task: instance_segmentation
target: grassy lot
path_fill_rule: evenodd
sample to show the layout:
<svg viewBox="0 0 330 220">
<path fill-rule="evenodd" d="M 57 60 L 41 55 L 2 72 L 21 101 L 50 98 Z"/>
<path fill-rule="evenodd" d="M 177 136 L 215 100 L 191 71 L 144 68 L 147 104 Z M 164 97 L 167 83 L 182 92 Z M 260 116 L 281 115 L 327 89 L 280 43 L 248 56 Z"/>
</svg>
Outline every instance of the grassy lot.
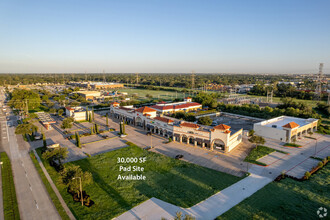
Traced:
<svg viewBox="0 0 330 220">
<path fill-rule="evenodd" d="M 328 215 L 329 217 L 330 203 L 330 192 L 329 188 L 330 178 L 330 166 L 328 165 L 314 175 L 309 180 L 301 182 L 288 178 L 284 179 L 279 182 L 273 182 L 269 184 L 222 215 L 217 220 L 234 219 L 310 219 L 319 219 L 316 213 L 319 207 L 325 207 L 328 211 Z M 322 219 L 329 219 L 328 217 Z"/>
<path fill-rule="evenodd" d="M 44 112 L 48 112 L 49 110 L 49 108 L 45 106 L 40 104 L 41 105 L 37 108 L 33 109 L 29 109 L 29 113 L 33 113 L 43 111 Z"/>
<path fill-rule="evenodd" d="M 303 146 L 293 143 L 286 143 L 282 146 L 294 147 L 299 148 Z"/>
<path fill-rule="evenodd" d="M 166 100 L 178 98 L 184 98 L 184 96 L 190 96 L 189 93 L 185 93 L 170 91 L 166 91 L 158 90 L 160 91 L 154 90 L 140 89 L 136 89 L 125 88 L 117 90 L 120 92 L 126 92 L 130 95 L 134 94 L 132 93 L 137 93 L 138 95 L 140 100 L 146 99 L 146 95 L 148 94 L 152 96 L 154 97 L 152 98 L 157 98 Z"/>
<path fill-rule="evenodd" d="M 146 151 L 136 146 L 132 145 L 131 146 L 80 160 L 70 164 L 80 165 L 83 170 L 91 172 L 95 182 L 84 189 L 95 203 L 91 208 L 83 207 L 78 203 L 73 201 L 71 196 L 67 193 L 65 188 L 57 181 L 59 176 L 54 169 L 47 164 L 45 166 L 56 184 L 64 199 L 74 214 L 79 219 L 110 219 L 130 209 L 151 197 L 155 197 L 179 206 L 185 207 L 189 207 L 209 197 L 219 191 L 227 187 L 240 180 L 240 178 L 182 161 L 173 159 L 156 153 Z M 118 175 L 141 174 L 130 172 L 119 172 L 119 168 L 120 164 L 117 164 L 117 157 L 147 157 L 147 162 L 142 165 L 145 169 L 143 173 L 146 177 L 146 181 L 139 181 L 117 180 Z M 38 151 L 39 155 L 41 151 L 39 147 Z"/>
<path fill-rule="evenodd" d="M 275 149 L 260 145 L 257 147 L 252 149 L 249 154 L 244 160 L 246 162 L 248 162 L 264 166 L 268 165 L 267 164 L 257 161 L 259 159 L 273 152 L 277 151 L 281 153 L 287 154 L 287 153 L 282 151 L 276 150 Z"/>
<path fill-rule="evenodd" d="M 319 102 L 325 102 L 323 101 L 313 100 L 309 100 L 297 99 L 293 98 L 293 100 L 297 102 L 301 102 L 305 103 L 310 106 L 315 107 L 317 106 L 315 105 Z M 281 103 L 281 98 L 279 97 L 273 97 L 273 102 L 277 103 Z M 258 96 L 252 95 L 248 95 L 246 96 L 261 98 L 266 101 L 266 98 L 268 97 L 264 96 Z"/>
<path fill-rule="evenodd" d="M 40 166 L 32 151 L 30 152 L 30 156 L 41 178 L 53 202 L 53 203 L 55 206 L 62 219 L 63 220 L 68 220 L 70 219 L 66 212 L 65 211 L 58 198 L 51 186 L 45 175 Z"/>
<path fill-rule="evenodd" d="M 1 166 L 2 170 L 1 171 L 2 181 L 3 205 L 4 217 L 5 219 L 16 220 L 20 219 L 20 217 L 17 200 L 16 195 L 14 182 L 11 164 L 10 160 L 8 156 L 5 152 L 1 152 L 0 154 L 0 158 L 3 163 Z"/>
</svg>

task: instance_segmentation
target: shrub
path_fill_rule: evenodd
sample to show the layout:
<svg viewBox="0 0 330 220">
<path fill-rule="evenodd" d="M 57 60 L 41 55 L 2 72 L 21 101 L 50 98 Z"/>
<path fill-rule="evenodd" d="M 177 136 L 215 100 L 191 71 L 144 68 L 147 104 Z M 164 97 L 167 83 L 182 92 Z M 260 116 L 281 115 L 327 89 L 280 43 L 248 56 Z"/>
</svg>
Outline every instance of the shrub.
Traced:
<svg viewBox="0 0 330 220">
<path fill-rule="evenodd" d="M 167 140 L 170 142 L 172 142 L 172 139 L 170 138 Z"/>
<path fill-rule="evenodd" d="M 319 162 L 318 165 L 319 168 L 322 168 L 324 164 L 321 162 Z"/>
<path fill-rule="evenodd" d="M 306 171 L 305 174 L 304 178 L 305 176 L 305 179 L 309 179 L 311 175 L 310 172 Z"/>
</svg>

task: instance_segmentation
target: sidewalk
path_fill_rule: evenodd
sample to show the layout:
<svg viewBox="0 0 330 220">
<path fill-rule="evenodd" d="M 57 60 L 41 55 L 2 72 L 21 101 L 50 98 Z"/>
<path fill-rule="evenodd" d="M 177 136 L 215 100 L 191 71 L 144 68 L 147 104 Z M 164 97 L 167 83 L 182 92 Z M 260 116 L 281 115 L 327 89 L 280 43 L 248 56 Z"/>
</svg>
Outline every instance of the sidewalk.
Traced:
<svg viewBox="0 0 330 220">
<path fill-rule="evenodd" d="M 190 208 L 183 208 L 176 206 L 155 198 L 152 198 L 137 206 L 130 210 L 115 218 L 116 220 L 151 219 L 158 219 L 162 218 L 171 219 L 176 215 L 176 212 L 182 212 L 183 215 L 188 214 L 193 216 L 197 219 L 212 220 L 224 213 L 234 206 L 253 194 L 257 191 L 262 188 L 269 183 L 273 181 L 271 178 L 259 176 L 260 175 L 251 174 L 251 175 L 232 185 L 199 203 Z"/>
<path fill-rule="evenodd" d="M 44 166 L 36 151 L 34 150 L 33 149 L 34 154 L 36 157 L 38 161 L 40 166 L 46 177 L 51 186 L 59 200 L 62 206 L 66 212 L 70 219 L 75 220 L 75 218 L 71 211 L 70 210 L 67 206 L 65 202 L 62 197 L 57 188 L 53 182 Z"/>
</svg>

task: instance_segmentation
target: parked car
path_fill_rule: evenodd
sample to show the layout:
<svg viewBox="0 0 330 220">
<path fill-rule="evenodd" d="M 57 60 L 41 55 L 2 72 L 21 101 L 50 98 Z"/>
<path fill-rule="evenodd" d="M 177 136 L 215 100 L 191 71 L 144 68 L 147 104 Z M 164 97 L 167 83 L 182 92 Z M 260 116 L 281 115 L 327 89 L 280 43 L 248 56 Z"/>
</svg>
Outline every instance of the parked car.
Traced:
<svg viewBox="0 0 330 220">
<path fill-rule="evenodd" d="M 153 134 L 151 132 L 147 132 L 147 133 L 145 134 L 149 136 Z"/>
<path fill-rule="evenodd" d="M 182 159 L 184 156 L 181 154 L 179 154 L 175 156 L 175 159 Z"/>
</svg>

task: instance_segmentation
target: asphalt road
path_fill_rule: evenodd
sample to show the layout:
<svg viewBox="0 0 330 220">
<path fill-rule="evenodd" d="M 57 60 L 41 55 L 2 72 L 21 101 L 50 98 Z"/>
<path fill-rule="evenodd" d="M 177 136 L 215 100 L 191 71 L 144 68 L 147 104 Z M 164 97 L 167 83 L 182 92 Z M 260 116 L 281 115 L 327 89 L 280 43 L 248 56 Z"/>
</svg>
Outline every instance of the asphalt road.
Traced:
<svg viewBox="0 0 330 220">
<path fill-rule="evenodd" d="M 1 146 L 7 153 L 11 159 L 15 185 L 21 219 L 31 220 L 32 219 L 46 219 L 50 220 L 57 219 L 61 219 L 49 196 L 47 191 L 28 153 L 30 147 L 28 143 L 24 141 L 21 135 L 15 135 L 15 126 L 11 127 L 7 126 L 6 118 L 0 116 L 1 132 Z M 16 124 L 16 117 L 10 112 L 10 119 L 8 122 Z M 4 100 L 4 96 L 1 92 L 0 99 Z"/>
</svg>

